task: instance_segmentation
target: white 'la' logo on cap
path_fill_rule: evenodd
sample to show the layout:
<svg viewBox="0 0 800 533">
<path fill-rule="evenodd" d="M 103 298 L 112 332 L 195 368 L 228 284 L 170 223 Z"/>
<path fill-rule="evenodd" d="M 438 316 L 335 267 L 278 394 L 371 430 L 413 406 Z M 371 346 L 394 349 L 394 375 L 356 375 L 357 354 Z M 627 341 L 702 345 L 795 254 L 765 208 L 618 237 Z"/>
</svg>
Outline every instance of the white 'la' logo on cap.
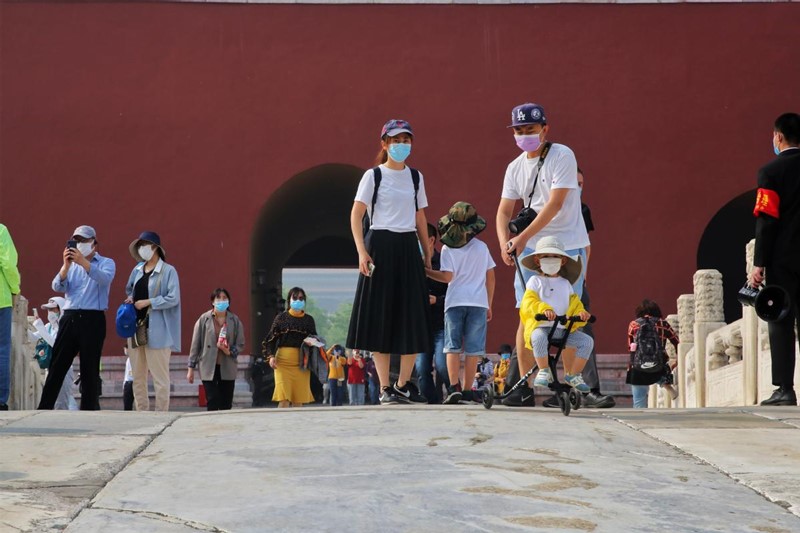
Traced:
<svg viewBox="0 0 800 533">
<path fill-rule="evenodd" d="M 525 111 L 521 110 L 523 109 L 518 109 L 517 112 L 517 120 L 525 120 Z"/>
</svg>

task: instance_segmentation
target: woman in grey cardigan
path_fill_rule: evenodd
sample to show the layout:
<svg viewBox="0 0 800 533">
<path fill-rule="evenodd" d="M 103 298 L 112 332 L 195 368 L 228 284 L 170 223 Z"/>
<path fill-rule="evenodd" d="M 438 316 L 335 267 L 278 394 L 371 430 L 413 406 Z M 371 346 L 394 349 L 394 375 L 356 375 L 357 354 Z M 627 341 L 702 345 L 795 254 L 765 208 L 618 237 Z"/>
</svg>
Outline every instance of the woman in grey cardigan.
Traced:
<svg viewBox="0 0 800 533">
<path fill-rule="evenodd" d="M 155 411 L 169 411 L 170 386 L 169 363 L 171 352 L 180 352 L 181 332 L 181 312 L 179 279 L 176 269 L 165 261 L 165 253 L 158 234 L 154 232 L 144 232 L 129 245 L 130 254 L 138 262 L 132 271 L 126 286 L 127 302 L 133 303 L 137 311 L 137 318 L 146 324 L 146 344 L 134 348 L 130 338 L 128 342 L 128 351 L 134 379 L 133 388 L 136 411 L 149 411 L 149 399 L 147 387 L 148 368 L 153 377 L 155 392 Z"/>
<path fill-rule="evenodd" d="M 231 410 L 237 370 L 237 356 L 245 346 L 245 339 L 243 326 L 239 318 L 229 310 L 230 296 L 226 289 L 218 288 L 211 295 L 212 309 L 202 314 L 194 325 L 187 375 L 188 383 L 194 383 L 195 370 L 199 367 L 200 375 L 206 394 L 208 411 Z"/>
</svg>

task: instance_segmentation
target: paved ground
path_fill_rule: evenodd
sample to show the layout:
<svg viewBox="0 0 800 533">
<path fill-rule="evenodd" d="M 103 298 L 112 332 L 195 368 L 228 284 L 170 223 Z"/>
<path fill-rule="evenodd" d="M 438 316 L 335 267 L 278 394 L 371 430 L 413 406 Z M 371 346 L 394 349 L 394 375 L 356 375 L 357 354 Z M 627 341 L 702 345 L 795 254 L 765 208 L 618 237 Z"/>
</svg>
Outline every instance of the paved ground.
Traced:
<svg viewBox="0 0 800 533">
<path fill-rule="evenodd" d="M 293 410 L 242 410 L 219 414 L 100 412 L 0 412 L 0 531 L 65 529 L 70 532 L 317 531 L 571 531 L 624 532 L 664 531 L 800 532 L 800 408 L 744 408 L 689 410 L 581 410 L 566 418 L 553 410 L 470 406 L 415 407 L 393 406 L 358 408 L 308 408 Z"/>
</svg>

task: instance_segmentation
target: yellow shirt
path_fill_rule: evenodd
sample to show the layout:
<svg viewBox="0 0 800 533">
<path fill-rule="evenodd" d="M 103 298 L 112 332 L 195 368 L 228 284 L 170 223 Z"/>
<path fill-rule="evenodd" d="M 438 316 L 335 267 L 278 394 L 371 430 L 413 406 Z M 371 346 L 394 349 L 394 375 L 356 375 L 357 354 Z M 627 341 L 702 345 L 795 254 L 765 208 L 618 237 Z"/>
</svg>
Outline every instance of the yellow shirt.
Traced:
<svg viewBox="0 0 800 533">
<path fill-rule="evenodd" d="M 344 366 L 348 360 L 343 356 L 335 356 L 331 355 L 328 363 L 329 367 L 329 371 L 328 378 L 330 379 L 343 380 L 345 377 L 344 370 Z"/>
</svg>

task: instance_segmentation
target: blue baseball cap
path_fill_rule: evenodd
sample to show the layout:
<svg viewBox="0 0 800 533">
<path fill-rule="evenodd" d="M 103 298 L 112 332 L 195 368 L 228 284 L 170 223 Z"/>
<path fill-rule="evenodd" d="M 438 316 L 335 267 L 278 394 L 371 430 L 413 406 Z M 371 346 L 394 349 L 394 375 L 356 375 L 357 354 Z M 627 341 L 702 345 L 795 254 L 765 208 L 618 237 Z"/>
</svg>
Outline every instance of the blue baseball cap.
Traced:
<svg viewBox="0 0 800 533">
<path fill-rule="evenodd" d="M 413 132 L 410 125 L 407 121 L 398 119 L 391 119 L 383 127 L 381 131 L 381 140 L 384 136 L 393 137 L 401 133 L 407 133 L 413 137 Z"/>
<path fill-rule="evenodd" d="M 119 336 L 123 338 L 129 338 L 134 336 L 136 331 L 137 313 L 133 304 L 123 303 L 118 308 L 115 321 L 116 331 Z"/>
<path fill-rule="evenodd" d="M 537 124 L 546 125 L 547 121 L 543 107 L 537 104 L 531 103 L 526 103 L 515 107 L 512 109 L 512 123 L 509 128 L 532 124 Z"/>
</svg>

